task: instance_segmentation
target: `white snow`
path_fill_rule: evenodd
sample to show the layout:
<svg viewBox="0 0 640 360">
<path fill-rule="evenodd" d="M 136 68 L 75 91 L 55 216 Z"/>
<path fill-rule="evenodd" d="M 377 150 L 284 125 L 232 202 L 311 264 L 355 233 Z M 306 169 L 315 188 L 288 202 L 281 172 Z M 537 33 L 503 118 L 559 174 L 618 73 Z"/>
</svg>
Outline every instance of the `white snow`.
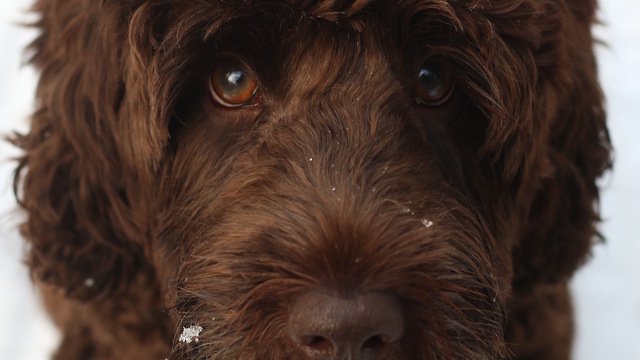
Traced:
<svg viewBox="0 0 640 360">
<path fill-rule="evenodd" d="M 87 287 L 93 287 L 95 284 L 95 280 L 92 278 L 86 278 L 83 283 L 84 286 Z"/>
<path fill-rule="evenodd" d="M 598 28 L 599 37 L 610 45 L 598 49 L 601 71 L 601 79 L 608 101 L 609 124 L 616 151 L 616 161 L 614 173 L 603 181 L 602 212 L 605 220 L 602 230 L 607 239 L 606 244 L 596 247 L 592 261 L 578 273 L 572 284 L 577 316 L 577 334 L 573 359 L 578 360 L 618 359 L 623 360 L 640 359 L 640 244 L 638 226 L 640 218 L 640 115 L 640 32 L 640 0 L 601 0 L 601 17 L 607 26 Z M 16 150 L 4 142 L 0 142 L 0 359 L 23 360 L 48 360 L 60 337 L 39 304 L 25 268 L 21 263 L 24 250 L 16 226 L 20 221 L 11 192 L 11 174 L 14 164 L 7 160 L 18 155 Z M 28 7 L 29 0 L 0 0 L 0 133 L 26 129 L 26 119 L 31 109 L 36 77 L 30 68 L 20 68 L 22 49 L 35 35 L 33 31 L 13 25 L 28 19 L 22 11 Z M 197 341 L 201 328 L 192 326 L 183 330 L 184 341 Z M 93 282 L 87 279 L 85 285 L 90 286 Z"/>
<path fill-rule="evenodd" d="M 183 331 L 179 338 L 179 342 L 191 343 L 192 341 L 199 342 L 199 336 L 203 329 L 201 326 L 193 325 L 189 327 L 183 327 Z"/>
</svg>

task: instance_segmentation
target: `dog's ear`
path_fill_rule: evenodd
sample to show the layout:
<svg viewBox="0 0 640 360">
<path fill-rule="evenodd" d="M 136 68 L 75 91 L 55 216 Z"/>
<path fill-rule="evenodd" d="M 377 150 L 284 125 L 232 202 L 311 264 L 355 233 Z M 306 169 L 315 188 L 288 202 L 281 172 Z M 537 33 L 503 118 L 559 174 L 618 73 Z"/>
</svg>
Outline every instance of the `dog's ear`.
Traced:
<svg viewBox="0 0 640 360">
<path fill-rule="evenodd" d="M 603 98 L 597 79 L 596 62 L 592 49 L 594 42 L 590 29 L 594 19 L 593 10 L 582 6 L 570 11 L 576 12 L 565 18 L 563 28 L 548 36 L 556 37 L 556 51 L 550 51 L 546 54 L 539 54 L 538 63 L 547 66 L 556 64 L 549 68 L 539 68 L 539 81 L 534 120 L 544 123 L 549 122 L 548 133 L 541 137 L 540 148 L 544 158 L 536 170 L 547 173 L 538 178 L 533 203 L 528 213 L 521 240 L 514 250 L 515 287 L 525 287 L 533 283 L 566 281 L 586 259 L 595 240 L 599 238 L 596 227 L 599 221 L 597 180 L 611 165 L 611 145 L 605 121 Z"/>
<path fill-rule="evenodd" d="M 135 275 L 143 258 L 146 227 L 143 210 L 135 209 L 145 190 L 140 184 L 144 181 L 146 164 L 140 166 L 134 161 L 147 161 L 152 151 L 149 136 L 135 132 L 138 119 L 123 115 L 126 92 L 124 67 L 127 50 L 123 48 L 128 35 L 121 25 L 126 16 L 100 2 L 83 2 L 85 9 L 78 9 L 78 1 L 41 1 L 33 9 L 42 16 L 37 25 L 42 34 L 31 44 L 31 63 L 41 72 L 37 91 L 37 109 L 33 116 L 30 131 L 24 135 L 15 135 L 11 141 L 25 151 L 15 172 L 14 189 L 19 203 L 26 213 L 26 220 L 20 229 L 29 243 L 27 259 L 33 279 L 60 287 L 72 298 L 87 299 L 124 288 L 127 281 Z M 113 7 L 127 12 L 125 7 L 113 3 Z M 134 160 L 130 154 L 137 150 L 140 155 Z"/>
<path fill-rule="evenodd" d="M 481 58 L 470 54 L 467 63 L 490 61 L 473 67 L 480 76 L 470 88 L 484 90 L 484 95 L 474 99 L 486 115 L 491 113 L 483 146 L 480 150 L 481 161 L 477 171 L 488 171 L 486 179 L 499 179 L 493 183 L 482 183 L 476 193 L 480 194 L 482 204 L 492 204 L 493 208 L 502 210 L 505 215 L 492 220 L 506 241 L 512 241 L 514 287 L 520 290 L 539 283 L 553 283 L 567 280 L 586 259 L 594 242 L 599 236 L 595 228 L 599 220 L 597 179 L 611 166 L 611 146 L 606 124 L 603 97 L 598 83 L 591 28 L 595 21 L 595 0 L 578 5 L 571 2 L 539 1 L 522 1 L 516 7 L 496 1 L 482 10 L 491 21 L 491 26 L 477 28 L 484 31 L 473 40 L 490 54 Z M 478 182 L 472 173 L 473 182 Z"/>
</svg>

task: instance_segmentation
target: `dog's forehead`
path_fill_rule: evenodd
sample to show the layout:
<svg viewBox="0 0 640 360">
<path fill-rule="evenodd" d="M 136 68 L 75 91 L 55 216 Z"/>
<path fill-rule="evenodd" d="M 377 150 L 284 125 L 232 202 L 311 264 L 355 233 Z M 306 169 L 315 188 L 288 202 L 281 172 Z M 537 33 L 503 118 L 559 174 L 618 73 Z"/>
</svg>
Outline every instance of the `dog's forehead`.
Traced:
<svg viewBox="0 0 640 360">
<path fill-rule="evenodd" d="M 270 22 L 271 26 L 277 25 L 281 27 L 286 24 L 293 24 L 289 20 L 293 20 L 294 25 L 309 20 L 333 23 L 343 28 L 349 28 L 357 31 L 362 29 L 373 22 L 381 22 L 389 25 L 397 23 L 408 24 L 415 18 L 432 18 L 436 21 L 443 21 L 443 15 L 450 19 L 456 17 L 455 13 L 460 10 L 472 11 L 482 7 L 483 0 L 452 1 L 448 0 L 415 0 L 411 1 L 385 0 L 319 0 L 315 1 L 301 0 L 278 1 L 268 0 L 251 0 L 230 2 L 218 0 L 206 0 L 211 12 L 217 12 L 217 18 L 227 20 L 250 17 L 255 21 L 259 19 Z M 203 11 L 199 7 L 193 6 L 198 12 Z"/>
<path fill-rule="evenodd" d="M 279 8 L 288 8 L 289 11 L 303 13 L 310 16 L 327 19 L 343 19 L 381 10 L 402 9 L 406 11 L 418 11 L 427 10 L 430 8 L 447 8 L 451 6 L 450 0 L 413 0 L 409 1 L 405 0 L 303 0 L 273 1 L 275 0 L 250 0 L 239 2 L 231 2 L 216 0 L 208 0 L 212 3 L 221 3 L 225 6 L 263 11 L 264 10 Z M 468 0 L 466 1 L 457 1 L 453 3 L 465 4 L 470 7 L 477 6 L 476 3 L 481 3 L 483 0 Z"/>
<path fill-rule="evenodd" d="M 297 0 L 283 1 L 257 0 L 231 3 L 225 1 L 211 0 L 213 18 L 223 18 L 221 22 L 214 21 L 210 34 L 215 39 L 214 43 L 222 49 L 245 54 L 250 58 L 259 59 L 278 58 L 268 68 L 283 68 L 287 71 L 295 70 L 299 64 L 319 65 L 331 62 L 334 67 L 360 66 L 365 62 L 369 68 L 383 66 L 401 51 L 403 46 L 410 46 L 412 51 L 422 52 L 421 47 L 437 44 L 439 38 L 446 37 L 449 42 L 458 22 L 456 13 L 464 9 L 459 4 L 468 2 L 457 2 L 455 6 L 446 0 L 399 1 L 395 0 L 346 0 L 305 1 Z M 313 73 L 312 69 L 298 69 L 304 73 L 292 77 L 303 78 Z M 359 69 L 354 68 L 352 73 L 357 74 Z"/>
</svg>

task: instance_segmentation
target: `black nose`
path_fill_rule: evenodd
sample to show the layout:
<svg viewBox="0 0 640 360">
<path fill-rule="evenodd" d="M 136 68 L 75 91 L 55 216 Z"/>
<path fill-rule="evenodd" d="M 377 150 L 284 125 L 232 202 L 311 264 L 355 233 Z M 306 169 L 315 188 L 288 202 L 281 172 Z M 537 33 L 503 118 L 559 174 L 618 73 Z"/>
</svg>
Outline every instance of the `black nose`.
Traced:
<svg viewBox="0 0 640 360">
<path fill-rule="evenodd" d="M 404 316 L 401 304 L 395 297 L 389 294 L 377 292 L 368 293 L 345 297 L 317 292 L 310 292 L 299 297 L 291 306 L 288 325 L 291 337 L 306 354 L 310 360 L 378 360 L 383 359 L 391 344 L 399 340 L 404 332 Z"/>
</svg>

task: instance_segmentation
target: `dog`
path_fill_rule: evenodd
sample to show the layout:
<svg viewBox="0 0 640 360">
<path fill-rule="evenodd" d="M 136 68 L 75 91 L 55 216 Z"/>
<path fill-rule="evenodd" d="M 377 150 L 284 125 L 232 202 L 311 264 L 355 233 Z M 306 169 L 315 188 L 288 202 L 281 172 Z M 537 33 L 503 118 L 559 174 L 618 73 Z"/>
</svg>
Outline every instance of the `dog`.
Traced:
<svg viewBox="0 0 640 360">
<path fill-rule="evenodd" d="M 40 73 L 30 132 L 13 136 L 11 141 L 24 151 L 15 171 L 15 194 L 27 218 L 20 228 L 29 245 L 26 262 L 48 310 L 63 335 L 55 360 L 247 359 L 354 360 L 451 359 L 569 359 L 573 329 L 568 279 L 588 258 L 592 244 L 598 240 L 597 178 L 611 166 L 611 148 L 593 48 L 596 1 L 559 0 L 242 0 L 36 0 L 39 34 L 30 47 L 31 63 Z"/>
</svg>

